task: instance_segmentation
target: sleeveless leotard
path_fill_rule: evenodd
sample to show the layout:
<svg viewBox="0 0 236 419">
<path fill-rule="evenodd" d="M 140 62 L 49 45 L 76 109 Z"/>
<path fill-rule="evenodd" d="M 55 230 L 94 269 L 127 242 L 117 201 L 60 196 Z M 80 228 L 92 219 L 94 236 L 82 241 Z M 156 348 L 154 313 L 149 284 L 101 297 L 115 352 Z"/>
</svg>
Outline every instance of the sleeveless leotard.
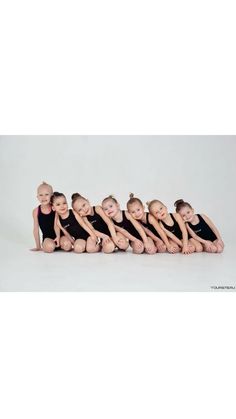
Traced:
<svg viewBox="0 0 236 419">
<path fill-rule="evenodd" d="M 43 236 L 43 242 L 46 238 L 50 238 L 54 240 L 56 238 L 56 234 L 54 228 L 55 213 L 52 209 L 51 212 L 49 214 L 45 214 L 41 211 L 41 207 L 39 204 L 38 209 L 38 220 L 39 226 L 42 232 Z"/>
<path fill-rule="evenodd" d="M 122 218 L 123 218 L 121 222 L 117 222 L 114 220 L 113 219 L 114 224 L 122 228 L 123 228 L 132 235 L 138 239 L 142 241 L 142 239 L 140 235 L 136 229 L 133 225 L 130 220 L 127 219 L 126 215 L 124 210 L 122 210 Z"/>
<path fill-rule="evenodd" d="M 108 227 L 106 223 L 103 219 L 96 211 L 96 209 L 94 205 L 93 207 L 94 215 L 87 215 L 87 217 L 88 221 L 92 224 L 94 229 L 98 231 L 111 237 L 111 234 Z"/>
<path fill-rule="evenodd" d="M 199 217 L 199 223 L 195 225 L 194 225 L 189 222 L 188 224 L 191 229 L 200 237 L 205 240 L 213 241 L 217 239 L 216 235 L 215 234 L 210 227 L 205 221 L 201 215 L 199 214 L 196 215 Z"/>
<path fill-rule="evenodd" d="M 60 215 L 59 218 L 62 226 L 75 240 L 79 239 L 88 240 L 86 239 L 90 236 L 89 235 L 86 230 L 85 231 L 81 225 L 80 225 L 76 219 L 72 209 L 69 210 L 69 216 L 63 220 Z"/>
</svg>

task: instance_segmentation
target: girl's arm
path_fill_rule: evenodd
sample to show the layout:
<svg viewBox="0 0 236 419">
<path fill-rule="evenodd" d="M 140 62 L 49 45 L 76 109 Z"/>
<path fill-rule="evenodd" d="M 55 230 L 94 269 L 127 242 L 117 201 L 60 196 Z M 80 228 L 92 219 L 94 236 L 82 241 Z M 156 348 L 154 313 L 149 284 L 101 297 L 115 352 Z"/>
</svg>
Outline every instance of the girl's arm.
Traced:
<svg viewBox="0 0 236 419">
<path fill-rule="evenodd" d="M 83 217 L 83 220 L 88 227 L 93 231 L 97 238 L 106 239 L 109 237 L 109 236 L 95 229 L 94 228 L 92 224 L 88 221 L 87 217 Z"/>
<path fill-rule="evenodd" d="M 54 224 L 54 230 L 56 235 L 56 239 L 54 240 L 56 244 L 56 247 L 59 247 L 60 245 L 60 228 L 57 221 L 58 221 L 59 218 L 57 213 L 55 213 Z"/>
<path fill-rule="evenodd" d="M 67 230 L 63 228 L 60 222 L 59 217 L 58 217 L 56 222 L 58 226 L 65 236 L 70 240 L 71 244 L 74 244 L 75 240 L 73 238 L 68 232 Z"/>
<path fill-rule="evenodd" d="M 41 244 L 40 241 L 39 229 L 38 216 L 38 207 L 34 209 L 32 214 L 33 216 L 33 233 L 35 241 L 36 247 L 37 248 L 30 249 L 34 251 L 42 250 Z"/>
<path fill-rule="evenodd" d="M 182 233 L 183 241 L 183 245 L 182 252 L 184 253 L 188 253 L 188 235 L 186 227 L 184 222 L 181 217 L 178 213 L 173 214 L 174 217 L 177 222 L 178 223 Z"/>
<path fill-rule="evenodd" d="M 115 227 L 114 224 L 110 218 L 105 214 L 101 206 L 95 206 L 97 214 L 99 214 L 104 221 L 107 225 L 110 232 L 112 238 L 116 245 L 117 243 L 118 245 L 119 240 L 118 236 L 117 238 Z"/>
<path fill-rule="evenodd" d="M 163 224 L 160 221 L 160 225 L 163 230 L 169 238 L 173 240 L 176 244 L 182 248 L 183 246 L 183 245 L 180 239 L 178 239 L 175 235 L 165 228 Z"/>
<path fill-rule="evenodd" d="M 217 237 L 217 239 L 221 241 L 223 245 L 223 242 L 219 232 L 216 227 L 213 223 L 206 215 L 202 214 L 201 215 L 202 217 L 209 226 L 213 231 Z"/>
<path fill-rule="evenodd" d="M 94 228 L 93 230 L 90 228 L 88 226 L 84 221 L 82 217 L 77 213 L 73 210 L 72 210 L 76 219 L 83 229 L 95 240 L 97 240 L 97 237 L 95 233 L 94 232 Z"/>
<path fill-rule="evenodd" d="M 162 229 L 158 221 L 150 214 L 148 214 L 148 219 L 149 221 L 153 226 L 160 236 L 162 240 L 168 249 L 169 246 L 170 248 L 170 244 L 165 231 L 168 231 L 163 229 Z M 169 238 L 176 242 L 176 237 L 173 233 L 169 232 Z M 177 239 L 179 242 L 179 244 L 182 244 L 178 238 Z"/>
<path fill-rule="evenodd" d="M 187 230 L 190 234 L 192 238 L 203 244 L 207 244 L 208 242 L 208 241 L 203 239 L 196 234 L 190 227 L 186 222 L 186 224 Z"/>
<path fill-rule="evenodd" d="M 138 221 L 133 218 L 129 213 L 128 211 L 125 211 L 125 214 L 127 218 L 133 225 L 140 235 L 145 245 L 145 242 L 147 245 L 147 236 L 145 232 Z"/>
<path fill-rule="evenodd" d="M 136 241 L 137 240 L 138 240 L 141 241 L 135 237 L 136 236 L 131 235 L 128 231 L 123 228 L 120 227 L 116 225 L 114 225 L 116 231 L 120 232 L 121 233 L 128 239 L 132 242 Z"/>
</svg>

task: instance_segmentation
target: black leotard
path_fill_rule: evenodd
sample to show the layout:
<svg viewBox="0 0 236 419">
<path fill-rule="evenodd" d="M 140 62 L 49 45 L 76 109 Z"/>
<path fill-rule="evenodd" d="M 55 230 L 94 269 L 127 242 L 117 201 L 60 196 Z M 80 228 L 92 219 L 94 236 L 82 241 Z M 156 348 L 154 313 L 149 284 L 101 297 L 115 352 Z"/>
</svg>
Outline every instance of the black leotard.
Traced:
<svg viewBox="0 0 236 419">
<path fill-rule="evenodd" d="M 111 234 L 108 227 L 106 223 L 103 219 L 96 211 L 96 207 L 95 206 L 93 207 L 94 215 L 87 215 L 87 217 L 88 221 L 92 224 L 94 229 L 98 231 L 111 237 Z"/>
<path fill-rule="evenodd" d="M 205 240 L 213 241 L 217 239 L 217 238 L 215 234 L 210 227 L 205 221 L 201 215 L 199 214 L 196 215 L 199 217 L 199 223 L 195 225 L 194 225 L 189 222 L 188 224 L 191 229 L 200 237 Z"/>
<path fill-rule="evenodd" d="M 143 226 L 147 228 L 156 236 L 160 239 L 162 240 L 159 234 L 155 228 L 149 221 L 149 213 L 147 212 L 145 212 L 146 220 L 146 222 L 140 221 L 140 222 Z"/>
<path fill-rule="evenodd" d="M 120 227 L 125 229 L 128 232 L 135 237 L 140 240 L 142 240 L 142 239 L 139 233 L 133 225 L 130 220 L 127 219 L 126 215 L 124 210 L 122 210 L 122 220 L 121 222 L 117 222 L 114 220 L 113 219 L 114 224 Z"/>
<path fill-rule="evenodd" d="M 43 236 L 43 242 L 46 238 L 50 238 L 54 240 L 56 238 L 56 234 L 54 228 L 55 213 L 52 209 L 51 212 L 48 214 L 44 214 L 41 209 L 41 207 L 39 204 L 38 209 L 38 220 L 39 226 L 42 232 Z"/>
<path fill-rule="evenodd" d="M 81 225 L 80 225 L 76 219 L 72 209 L 69 210 L 69 216 L 63 220 L 60 215 L 59 218 L 62 226 L 75 240 L 79 239 L 88 240 L 86 239 L 90 236 L 89 235 L 86 230 L 85 231 Z"/>
<path fill-rule="evenodd" d="M 167 225 L 164 221 L 161 221 L 163 225 L 166 229 L 167 230 L 174 234 L 178 239 L 182 240 L 182 232 L 180 228 L 178 223 L 174 217 L 172 213 L 170 213 L 170 215 L 174 223 L 172 226 Z"/>
</svg>

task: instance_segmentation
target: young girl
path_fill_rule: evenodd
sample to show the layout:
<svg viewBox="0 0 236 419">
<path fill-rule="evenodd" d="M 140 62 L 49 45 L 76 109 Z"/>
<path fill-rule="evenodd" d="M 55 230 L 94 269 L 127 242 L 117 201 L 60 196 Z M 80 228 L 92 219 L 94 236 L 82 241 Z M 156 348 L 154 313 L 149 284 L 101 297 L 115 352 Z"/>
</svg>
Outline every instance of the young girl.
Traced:
<svg viewBox="0 0 236 419">
<path fill-rule="evenodd" d="M 37 251 L 43 250 L 45 252 L 49 253 L 54 252 L 55 248 L 59 246 L 59 239 L 58 241 L 59 233 L 59 228 L 55 224 L 55 214 L 53 210 L 52 211 L 51 198 L 53 191 L 52 186 L 46 183 L 47 182 L 42 182 L 37 189 L 37 197 L 40 203 L 40 205 L 33 210 L 33 220 L 34 224 L 33 233 L 36 245 L 36 247 L 30 250 Z M 43 236 L 42 239 L 42 245 L 40 239 L 39 228 L 41 231 Z"/>
<path fill-rule="evenodd" d="M 202 245 L 203 250 L 207 252 L 216 253 L 221 253 L 224 248 L 224 244 L 221 238 L 220 234 L 217 229 L 213 223 L 206 215 L 202 214 L 195 214 L 193 209 L 190 204 L 180 199 L 175 202 L 176 211 L 182 218 L 185 223 L 186 223 L 187 229 L 192 237 L 191 240 L 198 243 L 198 245 Z"/>
<path fill-rule="evenodd" d="M 96 235 L 101 241 L 101 245 L 97 243 L 96 251 L 102 250 L 105 253 L 110 253 L 114 252 L 116 246 L 121 250 L 126 250 L 128 246 L 127 240 L 125 238 L 121 233 L 117 233 L 112 222 L 106 215 L 100 206 L 91 206 L 88 200 L 79 194 L 75 192 L 72 196 L 72 207 L 76 213 L 80 215 L 84 220 L 87 225 L 93 228 Z"/>
<path fill-rule="evenodd" d="M 174 244 L 178 244 L 179 248 L 179 252 L 182 247 L 182 253 L 185 254 L 194 253 L 195 249 L 194 245 L 188 240 L 188 233 L 184 223 L 180 215 L 176 214 L 168 213 L 167 208 L 160 200 L 154 200 L 150 202 L 149 201 L 148 206 L 149 211 L 153 216 L 154 218 L 160 222 L 160 225 L 170 239 L 170 243 L 174 245 Z M 170 236 L 170 231 L 174 236 Z"/>
<path fill-rule="evenodd" d="M 127 203 L 127 208 L 132 217 L 140 223 L 144 229 L 146 233 L 154 242 L 157 249 L 158 253 L 163 253 L 167 249 L 169 253 L 174 253 L 178 252 L 178 246 L 175 244 L 170 244 L 170 243 L 165 233 L 160 226 L 156 219 L 150 213 L 146 212 L 144 206 L 142 202 L 139 198 L 135 197 L 131 192 L 129 201 Z"/>
<path fill-rule="evenodd" d="M 153 254 L 157 251 L 152 240 L 146 236 L 145 232 L 139 223 L 130 215 L 128 211 L 120 210 L 120 207 L 116 199 L 111 195 L 102 200 L 102 207 L 105 213 L 108 217 L 112 219 L 116 227 L 117 231 L 120 231 L 123 235 L 129 239 L 133 252 L 138 254 L 143 253 L 144 249 L 148 254 Z"/>
<path fill-rule="evenodd" d="M 52 207 L 58 216 L 57 221 L 58 225 L 65 235 L 66 239 L 70 241 L 70 246 L 64 247 L 63 245 L 63 249 L 67 251 L 71 250 L 73 244 L 74 250 L 77 253 L 82 253 L 86 250 L 88 252 L 94 252 L 94 248 L 97 240 L 96 236 L 92 230 L 87 226 L 79 215 L 75 213 L 72 209 L 68 209 L 68 205 L 64 194 L 55 191 L 51 198 L 52 202 Z"/>
</svg>

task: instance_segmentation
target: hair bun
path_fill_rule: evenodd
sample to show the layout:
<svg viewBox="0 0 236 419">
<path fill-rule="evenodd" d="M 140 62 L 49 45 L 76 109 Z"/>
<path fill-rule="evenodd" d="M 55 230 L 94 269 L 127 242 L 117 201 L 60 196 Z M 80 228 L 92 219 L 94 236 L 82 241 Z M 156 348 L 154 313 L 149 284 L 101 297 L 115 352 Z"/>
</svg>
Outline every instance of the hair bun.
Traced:
<svg viewBox="0 0 236 419">
<path fill-rule="evenodd" d="M 134 198 L 134 194 L 132 193 L 130 193 L 129 196 L 130 199 Z"/>
<path fill-rule="evenodd" d="M 71 197 L 72 201 L 73 200 L 80 197 L 81 195 L 78 193 L 73 193 Z"/>
<path fill-rule="evenodd" d="M 150 201 L 147 201 L 146 204 L 148 207 L 150 203 Z"/>
<path fill-rule="evenodd" d="M 174 206 L 176 207 L 181 204 L 185 202 L 184 201 L 183 199 L 178 199 L 180 200 L 175 201 Z"/>
</svg>

